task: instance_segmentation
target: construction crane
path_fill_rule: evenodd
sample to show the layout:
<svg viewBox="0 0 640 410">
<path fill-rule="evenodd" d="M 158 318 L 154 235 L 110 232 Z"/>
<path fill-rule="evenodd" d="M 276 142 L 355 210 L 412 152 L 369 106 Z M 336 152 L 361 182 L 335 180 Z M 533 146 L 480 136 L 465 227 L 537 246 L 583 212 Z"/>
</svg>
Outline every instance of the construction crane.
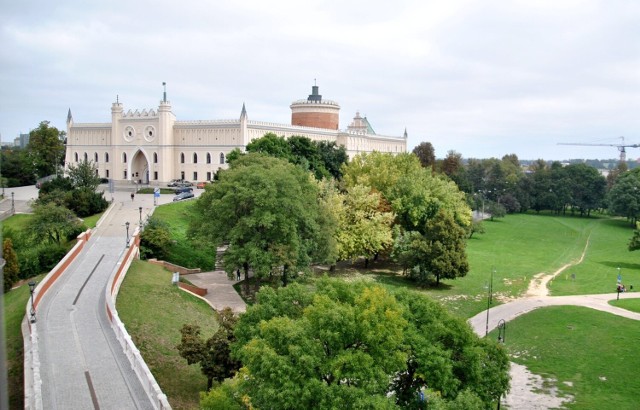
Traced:
<svg viewBox="0 0 640 410">
<path fill-rule="evenodd" d="M 624 136 L 620 136 L 621 142 L 620 144 L 608 144 L 586 143 L 558 143 L 558 145 L 563 145 L 586 146 L 616 146 L 620 153 L 620 163 L 626 163 L 626 148 L 630 147 L 631 148 L 639 148 L 640 144 L 625 144 Z"/>
</svg>

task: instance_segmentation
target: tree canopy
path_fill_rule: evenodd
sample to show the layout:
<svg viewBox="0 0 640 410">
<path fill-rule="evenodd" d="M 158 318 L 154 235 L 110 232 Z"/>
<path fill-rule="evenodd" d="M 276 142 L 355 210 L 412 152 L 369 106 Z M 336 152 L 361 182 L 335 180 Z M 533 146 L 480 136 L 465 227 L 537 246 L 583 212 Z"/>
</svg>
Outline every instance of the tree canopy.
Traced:
<svg viewBox="0 0 640 410">
<path fill-rule="evenodd" d="M 333 233 L 319 228 L 318 223 L 321 218 L 318 200 L 318 187 L 304 170 L 284 160 L 257 154 L 247 154 L 232 162 L 229 169 L 220 175 L 220 179 L 201 195 L 193 208 L 198 216 L 190 227 L 190 236 L 201 238 L 215 246 L 229 244 L 223 258 L 226 272 L 231 273 L 242 266 L 246 273 L 250 267 L 258 277 L 281 276 L 284 284 L 289 280 L 289 272 L 305 271 L 312 260 L 323 260 L 325 256 L 318 254 L 321 249 L 317 244 L 323 239 L 321 235 Z"/>
<path fill-rule="evenodd" d="M 244 365 L 242 377 L 236 379 L 233 386 L 227 383 L 212 391 L 210 395 L 229 397 L 229 388 L 237 389 L 237 397 L 245 397 L 256 408 L 296 409 L 303 408 L 397 408 L 415 404 L 422 389 L 430 396 L 444 402 L 476 402 L 476 408 L 487 408 L 505 392 L 509 383 L 507 355 L 500 346 L 477 337 L 463 320 L 452 316 L 437 303 L 415 293 L 404 292 L 394 295 L 381 287 L 361 282 L 349 283 L 324 278 L 312 288 L 296 284 L 281 289 L 264 288 L 259 292 L 257 301 L 240 319 L 235 332 L 237 340 L 231 349 Z"/>
<path fill-rule="evenodd" d="M 43 177 L 55 174 L 57 169 L 64 159 L 65 148 L 64 141 L 65 131 L 60 131 L 55 127 L 51 127 L 49 121 L 42 121 L 37 128 L 30 132 L 29 141 L 27 148 L 30 162 L 33 164 L 35 173 L 39 177 Z"/>
</svg>

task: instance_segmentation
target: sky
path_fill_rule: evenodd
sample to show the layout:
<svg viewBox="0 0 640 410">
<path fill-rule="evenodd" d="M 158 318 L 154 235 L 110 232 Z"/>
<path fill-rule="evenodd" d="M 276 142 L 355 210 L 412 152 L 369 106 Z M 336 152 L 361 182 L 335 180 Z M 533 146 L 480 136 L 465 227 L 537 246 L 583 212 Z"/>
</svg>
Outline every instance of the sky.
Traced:
<svg viewBox="0 0 640 410">
<path fill-rule="evenodd" d="M 453 149 L 465 158 L 491 158 L 514 153 L 521 159 L 609 159 L 618 157 L 617 143 L 640 144 L 640 2 L 636 0 L 437 0 L 395 1 L 367 0 L 266 1 L 262 0 L 100 1 L 84 0 L 2 1 L 0 9 L 0 136 L 7 142 L 47 121 L 65 131 L 67 112 L 70 108 L 75 122 L 110 122 L 110 106 L 118 98 L 126 110 L 157 109 L 166 81 L 167 97 L 178 120 L 238 119 L 244 102 L 250 120 L 291 123 L 290 102 L 308 97 L 315 80 L 323 97 L 340 103 L 340 128 L 345 130 L 357 111 L 367 116 L 377 134 L 399 136 L 407 129 L 409 151 L 422 142 L 431 142 L 439 159 Z M 627 148 L 629 159 L 640 158 L 640 148 Z M 601 146 L 570 146 L 557 143 L 610 144 Z"/>
</svg>

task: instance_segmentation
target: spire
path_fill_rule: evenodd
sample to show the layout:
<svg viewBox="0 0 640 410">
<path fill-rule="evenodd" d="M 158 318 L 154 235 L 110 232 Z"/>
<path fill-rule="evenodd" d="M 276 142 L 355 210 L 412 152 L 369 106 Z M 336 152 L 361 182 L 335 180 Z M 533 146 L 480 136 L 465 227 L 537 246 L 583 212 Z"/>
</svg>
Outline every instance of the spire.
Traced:
<svg viewBox="0 0 640 410">
<path fill-rule="evenodd" d="M 242 120 L 242 118 L 246 118 L 247 116 L 246 107 L 245 109 L 245 104 L 243 101 L 243 104 L 240 117 Z"/>
<path fill-rule="evenodd" d="M 67 120 L 67 124 L 71 123 L 73 120 L 70 108 L 68 110 Z"/>
<path fill-rule="evenodd" d="M 163 98 L 162 102 L 166 103 L 167 102 L 166 87 L 166 82 L 164 82 L 162 83 L 164 90 L 163 94 Z"/>
<path fill-rule="evenodd" d="M 406 140 L 408 137 L 407 131 L 406 126 L 404 132 L 403 136 Z"/>
</svg>

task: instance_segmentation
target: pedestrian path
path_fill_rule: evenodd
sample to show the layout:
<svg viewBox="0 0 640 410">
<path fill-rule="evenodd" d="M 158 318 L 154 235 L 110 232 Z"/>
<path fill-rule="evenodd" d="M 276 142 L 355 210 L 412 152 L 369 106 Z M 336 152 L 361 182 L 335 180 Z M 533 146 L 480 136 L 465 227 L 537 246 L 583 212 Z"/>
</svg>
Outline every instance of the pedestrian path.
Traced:
<svg viewBox="0 0 640 410">
<path fill-rule="evenodd" d="M 238 281 L 227 276 L 226 272 L 222 271 L 211 271 L 185 275 L 184 277 L 196 286 L 207 289 L 207 293 L 204 297 L 214 309 L 219 311 L 229 306 L 235 313 L 242 313 L 246 311 L 246 304 L 233 287 Z"/>
</svg>

